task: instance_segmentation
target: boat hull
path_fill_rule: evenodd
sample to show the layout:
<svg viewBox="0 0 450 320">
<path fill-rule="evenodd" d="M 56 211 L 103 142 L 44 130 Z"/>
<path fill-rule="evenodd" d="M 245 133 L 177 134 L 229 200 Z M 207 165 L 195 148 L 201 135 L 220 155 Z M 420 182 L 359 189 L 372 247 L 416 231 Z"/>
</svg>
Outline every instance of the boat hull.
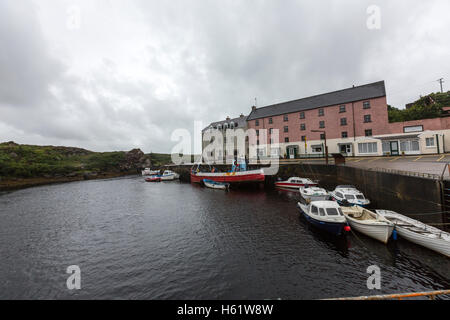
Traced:
<svg viewBox="0 0 450 320">
<path fill-rule="evenodd" d="M 265 176 L 262 170 L 256 170 L 252 171 L 239 172 L 217 173 L 191 173 L 191 183 L 201 183 L 204 179 L 211 180 L 217 182 L 233 183 L 250 182 L 265 182 Z"/>
<path fill-rule="evenodd" d="M 416 233 L 401 227 L 396 226 L 396 229 L 400 237 L 401 237 L 416 244 L 444 255 L 450 258 L 450 243 L 442 239 L 433 239 Z"/>
<path fill-rule="evenodd" d="M 314 186 L 318 186 L 318 184 L 306 184 L 296 183 L 280 182 L 276 182 L 275 185 L 277 187 L 282 188 L 297 189 L 301 187 L 305 187 L 307 185 L 312 187 Z"/>
<path fill-rule="evenodd" d="M 299 206 L 297 206 L 300 211 L 309 223 L 321 230 L 325 231 L 336 236 L 340 236 L 344 234 L 344 228 L 347 224 L 348 223 L 338 222 L 326 222 L 315 219 L 310 216 Z"/>
<path fill-rule="evenodd" d="M 362 223 L 353 219 L 352 219 L 347 216 L 348 223 L 350 224 L 351 228 L 374 239 L 387 244 L 392 234 L 394 227 L 393 225 L 385 224 L 374 224 Z"/>
<path fill-rule="evenodd" d="M 207 181 L 203 181 L 206 187 L 213 189 L 225 190 L 228 189 L 229 184 L 221 184 L 223 183 L 219 184 L 211 183 Z"/>
</svg>

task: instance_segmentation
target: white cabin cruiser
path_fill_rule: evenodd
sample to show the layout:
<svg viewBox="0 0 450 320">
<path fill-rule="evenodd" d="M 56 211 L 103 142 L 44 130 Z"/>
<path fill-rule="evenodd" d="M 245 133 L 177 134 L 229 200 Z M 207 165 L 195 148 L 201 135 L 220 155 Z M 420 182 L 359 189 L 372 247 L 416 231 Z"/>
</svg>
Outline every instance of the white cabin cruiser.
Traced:
<svg viewBox="0 0 450 320">
<path fill-rule="evenodd" d="M 354 229 L 368 236 L 373 238 L 386 244 L 391 236 L 394 229 L 394 224 L 379 214 L 371 211 L 365 208 L 358 206 L 354 206 L 352 207 L 341 207 L 342 211 L 350 225 Z"/>
<path fill-rule="evenodd" d="M 320 201 L 329 200 L 330 196 L 328 192 L 325 189 L 318 187 L 306 185 L 307 186 L 301 187 L 299 189 L 300 193 L 303 198 L 308 202 L 315 201 Z"/>
<path fill-rule="evenodd" d="M 377 210 L 375 211 L 393 223 L 398 234 L 405 239 L 429 249 L 450 257 L 450 233 L 444 231 L 398 213 L 386 210 Z"/>
<path fill-rule="evenodd" d="M 362 207 L 366 207 L 370 204 L 369 200 L 365 198 L 364 194 L 358 190 L 354 186 L 348 185 L 341 185 L 336 187 L 334 191 L 330 192 L 330 194 L 334 200 L 336 200 L 340 205 L 345 206 L 357 205 Z"/>
<path fill-rule="evenodd" d="M 165 170 L 161 176 L 161 180 L 164 181 L 169 181 L 174 180 L 179 178 L 179 174 L 176 173 L 170 170 Z"/>
<path fill-rule="evenodd" d="M 158 175 L 160 172 L 160 170 L 152 170 L 149 168 L 145 168 L 145 169 L 141 171 L 143 177 L 144 176 L 149 176 Z"/>
<path fill-rule="evenodd" d="M 275 186 L 277 187 L 298 189 L 300 187 L 304 187 L 305 185 L 312 186 L 316 186 L 319 184 L 307 178 L 291 177 L 288 180 L 284 181 L 279 181 L 275 182 Z"/>
</svg>

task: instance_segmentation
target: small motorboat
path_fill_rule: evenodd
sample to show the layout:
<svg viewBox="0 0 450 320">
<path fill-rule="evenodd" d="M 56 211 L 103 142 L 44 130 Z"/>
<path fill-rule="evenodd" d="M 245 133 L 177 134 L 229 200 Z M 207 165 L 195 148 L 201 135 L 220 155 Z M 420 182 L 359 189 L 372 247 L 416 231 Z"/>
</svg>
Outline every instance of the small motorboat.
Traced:
<svg viewBox="0 0 450 320">
<path fill-rule="evenodd" d="M 332 201 L 316 201 L 308 204 L 303 204 L 298 202 L 297 206 L 303 214 L 309 223 L 319 228 L 337 236 L 341 235 L 345 232 L 350 231 L 350 228 L 339 206 L 336 202 Z"/>
<path fill-rule="evenodd" d="M 288 180 L 275 182 L 275 186 L 277 187 L 298 189 L 299 187 L 303 187 L 307 185 L 310 186 L 316 186 L 319 184 L 307 178 L 291 177 Z"/>
<path fill-rule="evenodd" d="M 370 204 L 369 200 L 365 198 L 364 194 L 358 190 L 354 186 L 348 185 L 341 185 L 336 187 L 334 191 L 330 192 L 330 194 L 334 200 L 335 200 L 342 206 L 350 206 L 357 205 L 362 207 L 366 207 Z"/>
<path fill-rule="evenodd" d="M 301 187 L 299 189 L 300 193 L 303 198 L 304 199 L 308 202 L 315 201 L 320 201 L 329 200 L 330 196 L 328 192 L 325 189 L 318 187 L 306 185 L 307 186 Z"/>
<path fill-rule="evenodd" d="M 157 175 L 152 175 L 154 176 L 151 176 L 145 179 L 146 182 L 161 182 L 161 176 Z"/>
<path fill-rule="evenodd" d="M 444 231 L 398 213 L 386 210 L 376 210 L 376 212 L 395 224 L 395 229 L 401 237 L 414 243 L 447 256 L 450 257 L 450 233 Z"/>
<path fill-rule="evenodd" d="M 170 170 L 165 170 L 161 176 L 161 180 L 164 181 L 169 181 L 174 180 L 179 178 L 179 174 L 176 173 Z"/>
<path fill-rule="evenodd" d="M 145 169 L 141 171 L 143 177 L 144 176 L 149 176 L 158 175 L 160 172 L 160 170 L 152 170 L 149 168 L 145 168 Z"/>
<path fill-rule="evenodd" d="M 365 208 L 358 206 L 354 206 L 352 207 L 341 207 L 342 211 L 350 225 L 354 229 L 361 233 L 373 238 L 386 244 L 391 236 L 394 229 L 394 224 L 379 214 L 371 211 Z"/>
<path fill-rule="evenodd" d="M 206 187 L 214 189 L 228 190 L 228 189 L 230 185 L 229 183 L 219 182 L 211 180 L 205 179 L 203 179 L 203 182 Z"/>
</svg>

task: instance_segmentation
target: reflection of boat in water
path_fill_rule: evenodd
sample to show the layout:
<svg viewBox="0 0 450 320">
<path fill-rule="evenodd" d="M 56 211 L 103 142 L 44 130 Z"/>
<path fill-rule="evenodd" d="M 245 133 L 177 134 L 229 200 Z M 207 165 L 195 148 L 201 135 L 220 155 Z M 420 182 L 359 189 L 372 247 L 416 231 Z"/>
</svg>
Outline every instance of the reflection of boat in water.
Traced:
<svg viewBox="0 0 450 320">
<path fill-rule="evenodd" d="M 241 161 L 238 165 L 233 164 L 232 168 L 230 172 L 219 172 L 210 166 L 208 172 L 201 171 L 201 164 L 197 164 L 196 168 L 191 168 L 191 182 L 197 183 L 201 183 L 205 179 L 217 182 L 232 183 L 265 182 L 265 177 L 263 169 L 253 170 L 246 170 L 245 161 Z"/>
<path fill-rule="evenodd" d="M 306 205 L 298 202 L 297 206 L 303 214 L 308 221 L 313 225 L 319 228 L 337 236 L 342 235 L 346 231 L 350 231 L 350 228 L 347 223 L 346 219 L 337 203 L 333 201 L 316 201 Z"/>
<path fill-rule="evenodd" d="M 311 186 L 316 186 L 319 184 L 307 178 L 291 177 L 288 180 L 284 181 L 279 181 L 275 182 L 275 186 L 277 187 L 288 188 L 298 189 L 298 188 L 306 186 L 306 185 Z"/>
<path fill-rule="evenodd" d="M 397 232 L 401 237 L 414 243 L 447 256 L 450 257 L 450 235 L 449 233 L 434 227 L 430 226 L 419 221 L 392 211 L 384 210 L 376 210 L 376 212 L 393 223 Z"/>
<path fill-rule="evenodd" d="M 394 228 L 394 224 L 385 218 L 381 215 L 359 206 L 354 206 L 352 207 L 341 207 L 342 211 L 347 219 L 347 220 L 352 228 L 368 236 L 373 238 L 386 244 L 391 236 Z"/>
<path fill-rule="evenodd" d="M 227 190 L 228 189 L 230 184 L 228 183 L 218 182 L 206 179 L 204 179 L 203 182 L 204 183 L 206 187 L 213 189 Z"/>
<path fill-rule="evenodd" d="M 316 201 L 322 201 L 329 200 L 330 196 L 328 192 L 325 189 L 313 186 L 309 186 L 307 185 L 305 186 L 300 188 L 299 190 L 301 195 L 307 202 Z"/>
</svg>

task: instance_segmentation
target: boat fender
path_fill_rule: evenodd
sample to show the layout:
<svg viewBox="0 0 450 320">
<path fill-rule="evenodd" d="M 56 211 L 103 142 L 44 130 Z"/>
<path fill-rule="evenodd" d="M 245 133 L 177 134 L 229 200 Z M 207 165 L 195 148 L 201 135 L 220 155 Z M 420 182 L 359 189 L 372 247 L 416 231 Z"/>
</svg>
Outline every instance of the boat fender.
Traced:
<svg viewBox="0 0 450 320">
<path fill-rule="evenodd" d="M 395 228 L 394 229 L 392 235 L 393 240 L 397 240 L 398 236 L 397 238 L 397 232 Z"/>
</svg>

